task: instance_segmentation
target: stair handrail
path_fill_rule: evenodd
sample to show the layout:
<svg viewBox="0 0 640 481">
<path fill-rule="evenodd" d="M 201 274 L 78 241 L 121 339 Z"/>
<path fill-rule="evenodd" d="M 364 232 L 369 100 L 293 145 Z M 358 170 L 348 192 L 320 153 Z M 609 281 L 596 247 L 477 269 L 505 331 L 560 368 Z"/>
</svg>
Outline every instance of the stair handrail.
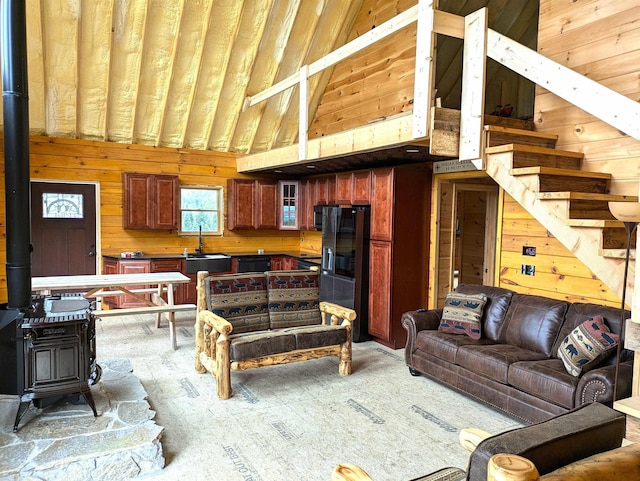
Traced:
<svg viewBox="0 0 640 481">
<path fill-rule="evenodd" d="M 487 40 L 487 56 L 531 81 L 635 139 L 640 141 L 640 103 L 633 100 L 569 68 L 562 65 L 527 47 L 491 29 L 488 29 Z"/>
</svg>

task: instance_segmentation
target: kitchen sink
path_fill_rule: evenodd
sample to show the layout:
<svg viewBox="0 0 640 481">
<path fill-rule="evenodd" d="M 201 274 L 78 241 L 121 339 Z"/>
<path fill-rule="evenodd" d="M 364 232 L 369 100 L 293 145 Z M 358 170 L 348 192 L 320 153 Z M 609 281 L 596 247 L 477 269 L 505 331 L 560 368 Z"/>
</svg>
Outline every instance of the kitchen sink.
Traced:
<svg viewBox="0 0 640 481">
<path fill-rule="evenodd" d="M 204 253 L 200 254 L 188 254 L 186 260 L 186 273 L 196 273 L 199 271 L 208 271 L 212 273 L 227 272 L 231 271 L 231 256 L 219 253 Z"/>
</svg>

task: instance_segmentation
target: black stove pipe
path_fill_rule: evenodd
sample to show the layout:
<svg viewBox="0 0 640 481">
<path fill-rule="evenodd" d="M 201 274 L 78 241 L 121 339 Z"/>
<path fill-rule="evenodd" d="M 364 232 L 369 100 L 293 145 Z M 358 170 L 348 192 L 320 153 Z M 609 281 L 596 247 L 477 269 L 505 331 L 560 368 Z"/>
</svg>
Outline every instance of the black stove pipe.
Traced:
<svg viewBox="0 0 640 481">
<path fill-rule="evenodd" d="M 30 201 L 29 124 L 26 25 L 26 15 L 25 0 L 0 0 L 2 4 L 0 15 L 4 134 L 5 199 L 6 211 L 6 263 L 8 298 L 8 309 L 27 309 L 31 303 L 31 256 Z"/>
</svg>

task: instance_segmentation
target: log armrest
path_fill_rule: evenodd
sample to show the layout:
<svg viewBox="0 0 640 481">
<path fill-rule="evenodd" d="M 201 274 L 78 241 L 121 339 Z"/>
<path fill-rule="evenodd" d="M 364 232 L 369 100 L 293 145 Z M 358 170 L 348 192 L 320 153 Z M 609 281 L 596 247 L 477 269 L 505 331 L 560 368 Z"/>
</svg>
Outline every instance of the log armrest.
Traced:
<svg viewBox="0 0 640 481">
<path fill-rule="evenodd" d="M 350 326 L 352 322 L 356 318 L 356 314 L 355 310 L 332 303 L 324 301 L 320 301 L 319 306 L 323 320 L 323 324 L 338 325 L 341 318 L 342 320 L 342 325 L 346 325 Z M 327 316 L 329 316 L 329 322 L 327 322 Z"/>
</svg>

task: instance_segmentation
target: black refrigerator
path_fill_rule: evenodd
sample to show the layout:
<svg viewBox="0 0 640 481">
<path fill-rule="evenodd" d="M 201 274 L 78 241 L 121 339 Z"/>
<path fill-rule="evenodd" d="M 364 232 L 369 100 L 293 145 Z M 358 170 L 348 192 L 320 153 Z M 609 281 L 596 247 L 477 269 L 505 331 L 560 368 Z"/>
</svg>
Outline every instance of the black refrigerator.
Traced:
<svg viewBox="0 0 640 481">
<path fill-rule="evenodd" d="M 345 208 L 330 206 L 317 206 L 317 210 L 321 211 L 322 239 L 322 256 L 320 286 L 320 300 L 335 303 L 355 310 L 358 316 L 352 325 L 353 342 L 360 342 L 372 339 L 368 333 L 368 301 L 369 283 L 368 272 L 369 250 L 370 210 L 369 206 L 358 206 Z"/>
</svg>

